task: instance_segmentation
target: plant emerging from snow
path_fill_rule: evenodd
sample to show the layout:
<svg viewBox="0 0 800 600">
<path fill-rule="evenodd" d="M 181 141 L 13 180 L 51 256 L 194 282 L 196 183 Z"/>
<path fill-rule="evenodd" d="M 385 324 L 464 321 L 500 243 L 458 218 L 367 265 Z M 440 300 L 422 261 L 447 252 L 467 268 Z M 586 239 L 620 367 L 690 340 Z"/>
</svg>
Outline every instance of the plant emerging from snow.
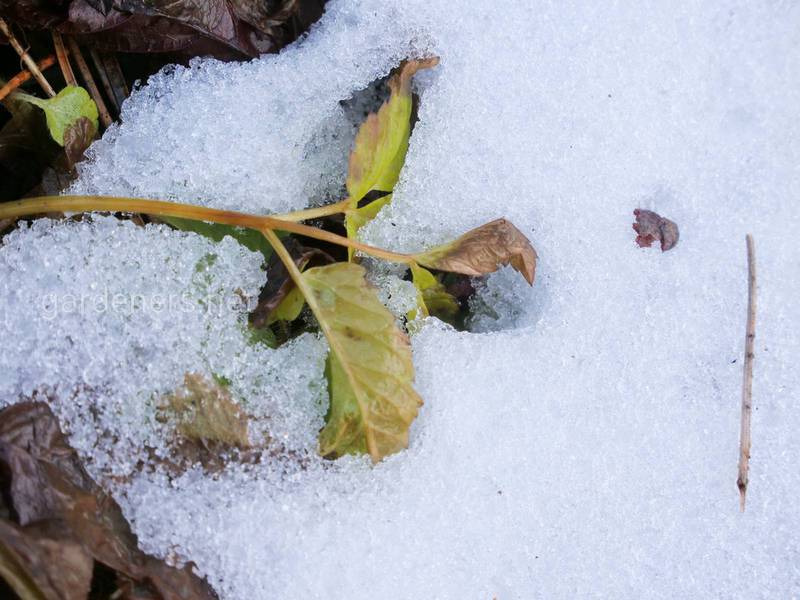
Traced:
<svg viewBox="0 0 800 600">
<path fill-rule="evenodd" d="M 331 347 L 327 362 L 330 402 L 326 424 L 319 436 L 319 453 L 331 459 L 348 453 L 368 454 L 375 462 L 408 446 L 408 430 L 423 401 L 413 388 L 414 374 L 408 337 L 365 278 L 365 269 L 357 263 L 356 252 L 407 266 L 417 290 L 417 305 L 412 316 L 451 312 L 456 302 L 432 271 L 478 276 L 493 272 L 503 265 L 512 265 L 532 286 L 535 274 L 536 254 L 528 239 L 506 219 L 497 219 L 444 244 L 413 254 L 401 254 L 365 244 L 357 240 L 358 230 L 388 204 L 406 157 L 411 131 L 412 107 L 411 77 L 420 69 L 436 66 L 438 58 L 404 62 L 389 81 L 390 98 L 360 126 L 350 158 L 346 199 L 334 204 L 280 215 L 264 216 L 157 200 L 94 196 L 61 196 L 34 198 L 0 206 L 0 220 L 49 212 L 108 212 L 143 213 L 156 216 L 179 228 L 198 230 L 209 235 L 229 234 L 243 241 L 243 229 L 254 231 L 268 242 L 265 253 L 274 252 L 288 273 L 288 280 L 271 311 L 278 318 L 294 320 L 307 303 Z M 222 441 L 242 438 L 231 434 L 230 428 L 242 428 L 238 415 L 228 415 L 230 426 L 221 433 L 218 424 L 207 424 L 215 409 L 219 413 L 219 390 L 213 386 L 208 394 L 190 403 L 194 412 L 190 424 L 183 429 L 200 438 Z M 299 235 L 348 248 L 348 261 L 307 268 L 309 260 L 295 258 L 276 232 Z M 300 223 L 305 220 L 344 213 L 347 237 Z"/>
</svg>

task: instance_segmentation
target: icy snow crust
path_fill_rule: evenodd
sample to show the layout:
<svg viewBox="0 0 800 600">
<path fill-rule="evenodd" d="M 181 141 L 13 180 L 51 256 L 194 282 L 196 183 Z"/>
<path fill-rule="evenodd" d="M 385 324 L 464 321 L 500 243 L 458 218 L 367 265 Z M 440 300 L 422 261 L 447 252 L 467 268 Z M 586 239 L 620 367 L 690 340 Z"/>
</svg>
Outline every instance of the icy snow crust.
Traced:
<svg viewBox="0 0 800 600">
<path fill-rule="evenodd" d="M 261 257 L 228 238 L 217 245 L 199 236 L 175 232 L 165 226 L 140 227 L 108 217 L 96 217 L 90 222 L 53 222 L 45 219 L 7 235 L 0 253 L 0 339 L 14 342 L 0 356 L 0 405 L 22 399 L 51 400 L 74 445 L 83 452 L 93 475 L 103 482 L 108 477 L 130 477 L 138 461 L 148 461 L 148 449 L 163 459 L 172 456 L 166 441 L 173 436 L 175 422 L 159 423 L 163 396 L 180 387 L 187 372 L 229 379 L 234 396 L 254 418 L 249 432 L 254 441 L 268 436 L 287 449 L 298 451 L 313 447 L 325 406 L 322 372 L 326 348 L 316 337 L 307 335 L 276 351 L 250 342 L 246 330 L 246 310 L 255 300 L 264 281 Z M 305 370 L 285 369 L 299 359 L 309 367 Z"/>
<path fill-rule="evenodd" d="M 354 457 L 327 466 L 310 457 L 302 470 L 269 464 L 210 477 L 194 469 L 175 482 L 147 473 L 116 492 L 146 551 L 194 562 L 224 598 L 786 598 L 800 596 L 800 410 L 798 403 L 800 255 L 792 235 L 800 225 L 797 191 L 800 187 L 800 9 L 788 3 L 607 4 L 334 0 L 311 36 L 281 53 L 240 66 L 205 61 L 156 76 L 126 103 L 122 125 L 96 145 L 75 191 L 177 198 L 266 213 L 299 207 L 340 193 L 353 126 L 339 105 L 407 56 L 436 53 L 442 65 L 416 79 L 422 107 L 394 204 L 365 231 L 365 239 L 397 249 L 418 249 L 504 215 L 531 237 L 542 259 L 532 292 L 506 271 L 489 280 L 475 304 L 487 306 L 472 325 L 487 334 L 456 333 L 432 322 L 413 338 L 418 389 L 426 403 L 412 430 L 410 449 L 373 467 Z M 39 285 L 82 289 L 93 280 L 168 289 L 191 287 L 191 269 L 214 245 L 152 227 L 144 232 L 103 222 L 93 227 L 40 225 L 12 236 L 2 249 L 2 303 L 12 318 L 3 331 L 2 392 L 5 402 L 37 385 L 73 382 L 91 356 L 87 344 L 110 344 L 102 364 L 135 365 L 140 394 L 177 383 L 184 368 L 221 367 L 251 404 L 282 415 L 296 447 L 310 449 L 324 408 L 306 408 L 319 399 L 324 345 L 309 336 L 287 350 L 236 355 L 223 342 L 243 313 L 235 307 L 219 322 L 177 324 L 173 318 L 154 319 L 139 333 L 116 322 L 64 322 L 53 336 L 23 302 Z M 756 239 L 760 284 L 750 489 L 746 513 L 740 515 L 735 485 L 746 292 L 744 233 Z M 630 225 L 634 207 L 653 209 L 680 224 L 682 241 L 670 253 L 637 249 Z M 224 294 L 238 286 L 252 296 L 261 280 L 254 258 L 227 242 L 214 250 L 223 260 L 211 282 Z M 162 244 L 188 252 L 183 266 L 169 266 Z M 114 255 L 81 266 L 85 251 Z M 138 411 L 132 399 L 118 400 L 119 411 Z M 83 454 L 103 455 L 78 439 Z"/>
</svg>

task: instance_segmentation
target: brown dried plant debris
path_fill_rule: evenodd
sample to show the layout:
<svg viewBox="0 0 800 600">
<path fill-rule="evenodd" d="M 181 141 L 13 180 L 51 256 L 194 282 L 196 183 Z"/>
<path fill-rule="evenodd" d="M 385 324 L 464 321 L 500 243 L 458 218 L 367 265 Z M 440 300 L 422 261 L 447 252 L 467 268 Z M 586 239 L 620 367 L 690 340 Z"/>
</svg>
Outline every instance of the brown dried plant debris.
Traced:
<svg viewBox="0 0 800 600">
<path fill-rule="evenodd" d="M 0 411 L 0 565 L 0 575 L 21 598 L 78 599 L 90 597 L 95 584 L 92 574 L 100 566 L 114 573 L 116 591 L 113 598 L 153 598 L 167 600 L 210 600 L 217 597 L 209 585 L 192 573 L 192 564 L 176 569 L 138 549 L 137 540 L 116 502 L 94 482 L 82 466 L 76 452 L 68 446 L 55 417 L 47 405 L 39 402 L 22 402 Z"/>
<path fill-rule="evenodd" d="M 660 242 L 662 252 L 670 250 L 678 243 L 679 237 L 679 233 L 678 226 L 672 221 L 662 217 L 658 214 L 652 211 L 644 209 L 634 209 L 634 215 L 637 221 L 632 226 L 637 233 L 636 242 L 640 247 L 651 247 L 652 243 L 656 241 Z"/>
</svg>

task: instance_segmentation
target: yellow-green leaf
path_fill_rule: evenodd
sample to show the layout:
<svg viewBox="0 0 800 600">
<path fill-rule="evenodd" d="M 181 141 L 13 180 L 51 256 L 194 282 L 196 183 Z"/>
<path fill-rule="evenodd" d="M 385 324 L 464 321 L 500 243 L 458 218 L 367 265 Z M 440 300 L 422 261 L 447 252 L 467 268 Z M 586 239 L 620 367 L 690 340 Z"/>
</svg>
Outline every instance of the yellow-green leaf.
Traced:
<svg viewBox="0 0 800 600">
<path fill-rule="evenodd" d="M 66 130 L 77 123 L 80 118 L 85 118 L 89 120 L 95 132 L 98 127 L 98 111 L 96 105 L 85 89 L 75 86 L 67 86 L 58 93 L 54 98 L 42 99 L 23 93 L 16 93 L 13 97 L 33 104 L 42 109 L 45 113 L 47 125 L 52 137 L 59 145 L 64 146 L 64 135 Z"/>
<path fill-rule="evenodd" d="M 423 316 L 434 315 L 447 320 L 457 313 L 459 309 L 459 305 L 457 301 L 436 278 L 431 272 L 415 264 L 411 265 L 412 280 L 417 290 L 417 300 L 418 308 L 410 312 L 408 316 L 411 320 L 416 318 L 418 309 Z"/>
<path fill-rule="evenodd" d="M 345 225 L 348 238 L 353 239 L 355 238 L 359 229 L 374 218 L 382 208 L 388 204 L 391 200 L 391 193 L 374 201 L 360 208 L 347 210 L 345 217 Z M 348 257 L 351 261 L 354 253 L 353 248 L 348 248 Z"/>
<path fill-rule="evenodd" d="M 412 60 L 404 62 L 389 81 L 390 97 L 380 108 L 378 112 L 370 114 L 357 133 L 353 150 L 350 157 L 346 187 L 353 206 L 372 189 L 391 191 L 399 176 L 407 150 L 411 124 L 412 98 L 410 83 L 413 76 L 419 70 L 432 67 L 439 63 L 437 57 L 421 60 Z"/>
<path fill-rule="evenodd" d="M 297 287 L 293 287 L 281 301 L 276 308 L 274 312 L 267 321 L 267 325 L 279 320 L 291 322 L 298 318 L 305 304 L 305 300 L 301 291 Z"/>
<path fill-rule="evenodd" d="M 452 242 L 434 248 L 413 256 L 418 263 L 433 269 L 458 273 L 473 276 L 482 275 L 496 271 L 501 265 L 510 265 L 524 276 L 528 283 L 532 285 L 535 277 L 537 255 L 529 240 L 510 222 L 504 219 L 498 219 L 466 233 Z"/>
<path fill-rule="evenodd" d="M 319 449 L 323 456 L 336 457 L 346 454 L 368 453 L 375 462 L 407 447 L 409 426 L 416 416 L 422 401 L 412 386 L 414 375 L 409 339 L 397 324 L 394 316 L 382 305 L 375 292 L 366 281 L 364 267 L 350 263 L 338 263 L 321 267 L 311 268 L 302 274 L 301 288 L 331 347 L 328 361 L 330 405 L 327 423 L 320 434 Z"/>
<path fill-rule="evenodd" d="M 248 434 L 248 417 L 231 398 L 229 391 L 218 382 L 193 373 L 186 373 L 184 380 L 184 386 L 166 398 L 166 408 L 178 418 L 177 431 L 182 435 L 194 441 L 215 441 L 242 448 L 250 446 Z"/>
<path fill-rule="evenodd" d="M 346 185 L 351 203 L 345 215 L 348 237 L 354 238 L 359 228 L 374 217 L 380 209 L 391 200 L 388 196 L 359 209 L 357 204 L 372 190 L 391 192 L 398 180 L 404 163 L 410 137 L 412 105 L 411 80 L 414 74 L 421 69 L 430 68 L 439 63 L 437 57 L 405 61 L 389 80 L 390 96 L 377 112 L 369 115 L 358 131 L 350 158 Z M 348 254 L 352 259 L 352 250 Z"/>
</svg>

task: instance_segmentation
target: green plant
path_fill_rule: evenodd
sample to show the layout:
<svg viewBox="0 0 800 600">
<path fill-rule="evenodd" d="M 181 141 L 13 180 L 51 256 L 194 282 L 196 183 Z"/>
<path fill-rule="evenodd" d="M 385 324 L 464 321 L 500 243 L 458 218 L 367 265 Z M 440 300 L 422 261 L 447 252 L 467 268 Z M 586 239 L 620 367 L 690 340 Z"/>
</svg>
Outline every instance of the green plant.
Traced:
<svg viewBox="0 0 800 600">
<path fill-rule="evenodd" d="M 56 196 L 35 198 L 0 205 L 0 220 L 51 212 L 115 212 L 152 214 L 178 227 L 218 238 L 229 233 L 253 249 L 276 253 L 286 270 L 294 288 L 285 292 L 274 311 L 276 318 L 296 319 L 304 303 L 309 306 L 330 346 L 327 371 L 329 382 L 330 406 L 325 427 L 320 431 L 319 450 L 324 457 L 335 457 L 350 453 L 367 453 L 375 462 L 408 446 L 408 430 L 422 402 L 413 387 L 414 373 L 408 337 L 365 279 L 365 269 L 356 262 L 356 252 L 408 266 L 418 290 L 418 313 L 457 311 L 457 304 L 429 269 L 477 277 L 494 271 L 502 265 L 511 265 L 532 285 L 535 276 L 536 254 L 528 239 L 506 219 L 498 219 L 475 229 L 446 244 L 413 254 L 398 253 L 368 245 L 356 239 L 358 229 L 390 201 L 394 185 L 398 181 L 409 143 L 412 99 L 409 80 L 416 71 L 436 65 L 437 59 L 404 62 L 390 81 L 391 96 L 375 115 L 369 116 L 359 131 L 351 157 L 347 185 L 350 197 L 334 204 L 280 215 L 264 216 L 156 200 L 94 196 Z M 295 234 L 348 248 L 348 261 L 307 268 L 308 260 L 297 262 L 277 233 Z M 340 213 L 345 214 L 347 237 L 299 222 Z M 362 207 L 358 205 L 371 191 L 385 194 Z"/>
</svg>

